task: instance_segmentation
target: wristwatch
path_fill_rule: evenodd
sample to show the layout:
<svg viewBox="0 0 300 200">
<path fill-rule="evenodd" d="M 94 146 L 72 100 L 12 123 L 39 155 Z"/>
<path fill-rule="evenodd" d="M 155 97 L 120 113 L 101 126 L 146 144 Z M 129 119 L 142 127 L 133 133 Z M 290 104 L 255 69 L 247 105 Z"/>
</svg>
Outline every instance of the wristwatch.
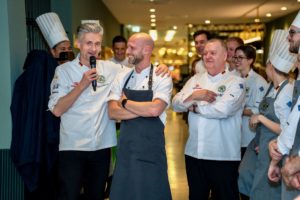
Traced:
<svg viewBox="0 0 300 200">
<path fill-rule="evenodd" d="M 123 99 L 121 102 L 122 107 L 126 109 L 125 106 L 126 104 L 128 99 Z"/>
</svg>

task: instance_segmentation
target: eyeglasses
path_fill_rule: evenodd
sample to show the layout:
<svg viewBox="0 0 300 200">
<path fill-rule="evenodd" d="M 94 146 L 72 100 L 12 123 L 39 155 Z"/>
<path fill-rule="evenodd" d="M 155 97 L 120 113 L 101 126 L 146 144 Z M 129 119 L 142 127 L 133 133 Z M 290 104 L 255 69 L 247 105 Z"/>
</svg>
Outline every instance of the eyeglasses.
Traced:
<svg viewBox="0 0 300 200">
<path fill-rule="evenodd" d="M 246 57 L 238 56 L 234 56 L 233 59 L 237 61 L 242 61 L 244 59 L 249 59 Z"/>
<path fill-rule="evenodd" d="M 292 37 L 297 33 L 300 33 L 300 30 L 296 30 L 290 29 L 289 32 L 289 36 Z"/>
</svg>

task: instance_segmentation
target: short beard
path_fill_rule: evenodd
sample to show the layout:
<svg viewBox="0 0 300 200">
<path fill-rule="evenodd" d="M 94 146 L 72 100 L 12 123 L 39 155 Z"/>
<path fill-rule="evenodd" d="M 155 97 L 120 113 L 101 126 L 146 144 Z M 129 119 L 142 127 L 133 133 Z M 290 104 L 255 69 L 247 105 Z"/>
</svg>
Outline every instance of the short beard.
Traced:
<svg viewBox="0 0 300 200">
<path fill-rule="evenodd" d="M 134 65 L 136 65 L 140 63 L 143 59 L 143 55 L 139 56 L 137 56 L 131 55 L 133 56 L 128 56 L 128 63 Z"/>
<path fill-rule="evenodd" d="M 289 51 L 292 53 L 298 54 L 299 52 L 300 41 L 296 41 L 298 42 L 293 42 L 295 43 L 290 44 Z"/>
</svg>

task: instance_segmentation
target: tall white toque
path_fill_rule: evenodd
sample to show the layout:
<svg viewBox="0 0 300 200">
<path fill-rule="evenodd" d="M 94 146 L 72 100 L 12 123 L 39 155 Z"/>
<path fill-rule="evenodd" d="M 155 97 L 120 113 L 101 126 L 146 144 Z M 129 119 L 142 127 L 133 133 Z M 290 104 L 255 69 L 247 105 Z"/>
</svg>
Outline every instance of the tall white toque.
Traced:
<svg viewBox="0 0 300 200">
<path fill-rule="evenodd" d="M 289 43 L 287 39 L 288 33 L 288 31 L 284 30 L 275 30 L 278 32 L 275 39 L 275 37 L 274 36 L 271 43 L 272 51 L 269 55 L 270 55 L 269 59 L 273 66 L 278 70 L 285 73 L 289 73 L 289 72 L 293 67 L 296 60 L 296 55 L 289 52 Z"/>
<path fill-rule="evenodd" d="M 291 25 L 295 26 L 299 28 L 300 28 L 300 10 L 297 15 Z"/>
<path fill-rule="evenodd" d="M 41 15 L 36 18 L 36 21 L 40 29 L 50 48 L 52 48 L 59 43 L 63 41 L 69 41 L 69 38 L 68 38 L 64 28 L 57 14 L 52 12 L 48 13 L 46 13 Z"/>
</svg>

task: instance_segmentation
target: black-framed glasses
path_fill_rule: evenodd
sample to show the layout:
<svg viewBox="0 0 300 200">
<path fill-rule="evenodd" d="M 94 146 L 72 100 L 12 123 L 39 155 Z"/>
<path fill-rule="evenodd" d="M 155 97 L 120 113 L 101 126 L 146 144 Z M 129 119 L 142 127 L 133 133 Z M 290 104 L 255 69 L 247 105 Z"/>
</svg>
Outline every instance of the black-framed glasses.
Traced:
<svg viewBox="0 0 300 200">
<path fill-rule="evenodd" d="M 300 33 L 300 30 L 289 29 L 289 36 L 292 37 L 297 33 Z"/>
<path fill-rule="evenodd" d="M 234 56 L 233 59 L 237 61 L 242 61 L 244 59 L 249 59 L 247 57 L 239 56 Z"/>
</svg>

